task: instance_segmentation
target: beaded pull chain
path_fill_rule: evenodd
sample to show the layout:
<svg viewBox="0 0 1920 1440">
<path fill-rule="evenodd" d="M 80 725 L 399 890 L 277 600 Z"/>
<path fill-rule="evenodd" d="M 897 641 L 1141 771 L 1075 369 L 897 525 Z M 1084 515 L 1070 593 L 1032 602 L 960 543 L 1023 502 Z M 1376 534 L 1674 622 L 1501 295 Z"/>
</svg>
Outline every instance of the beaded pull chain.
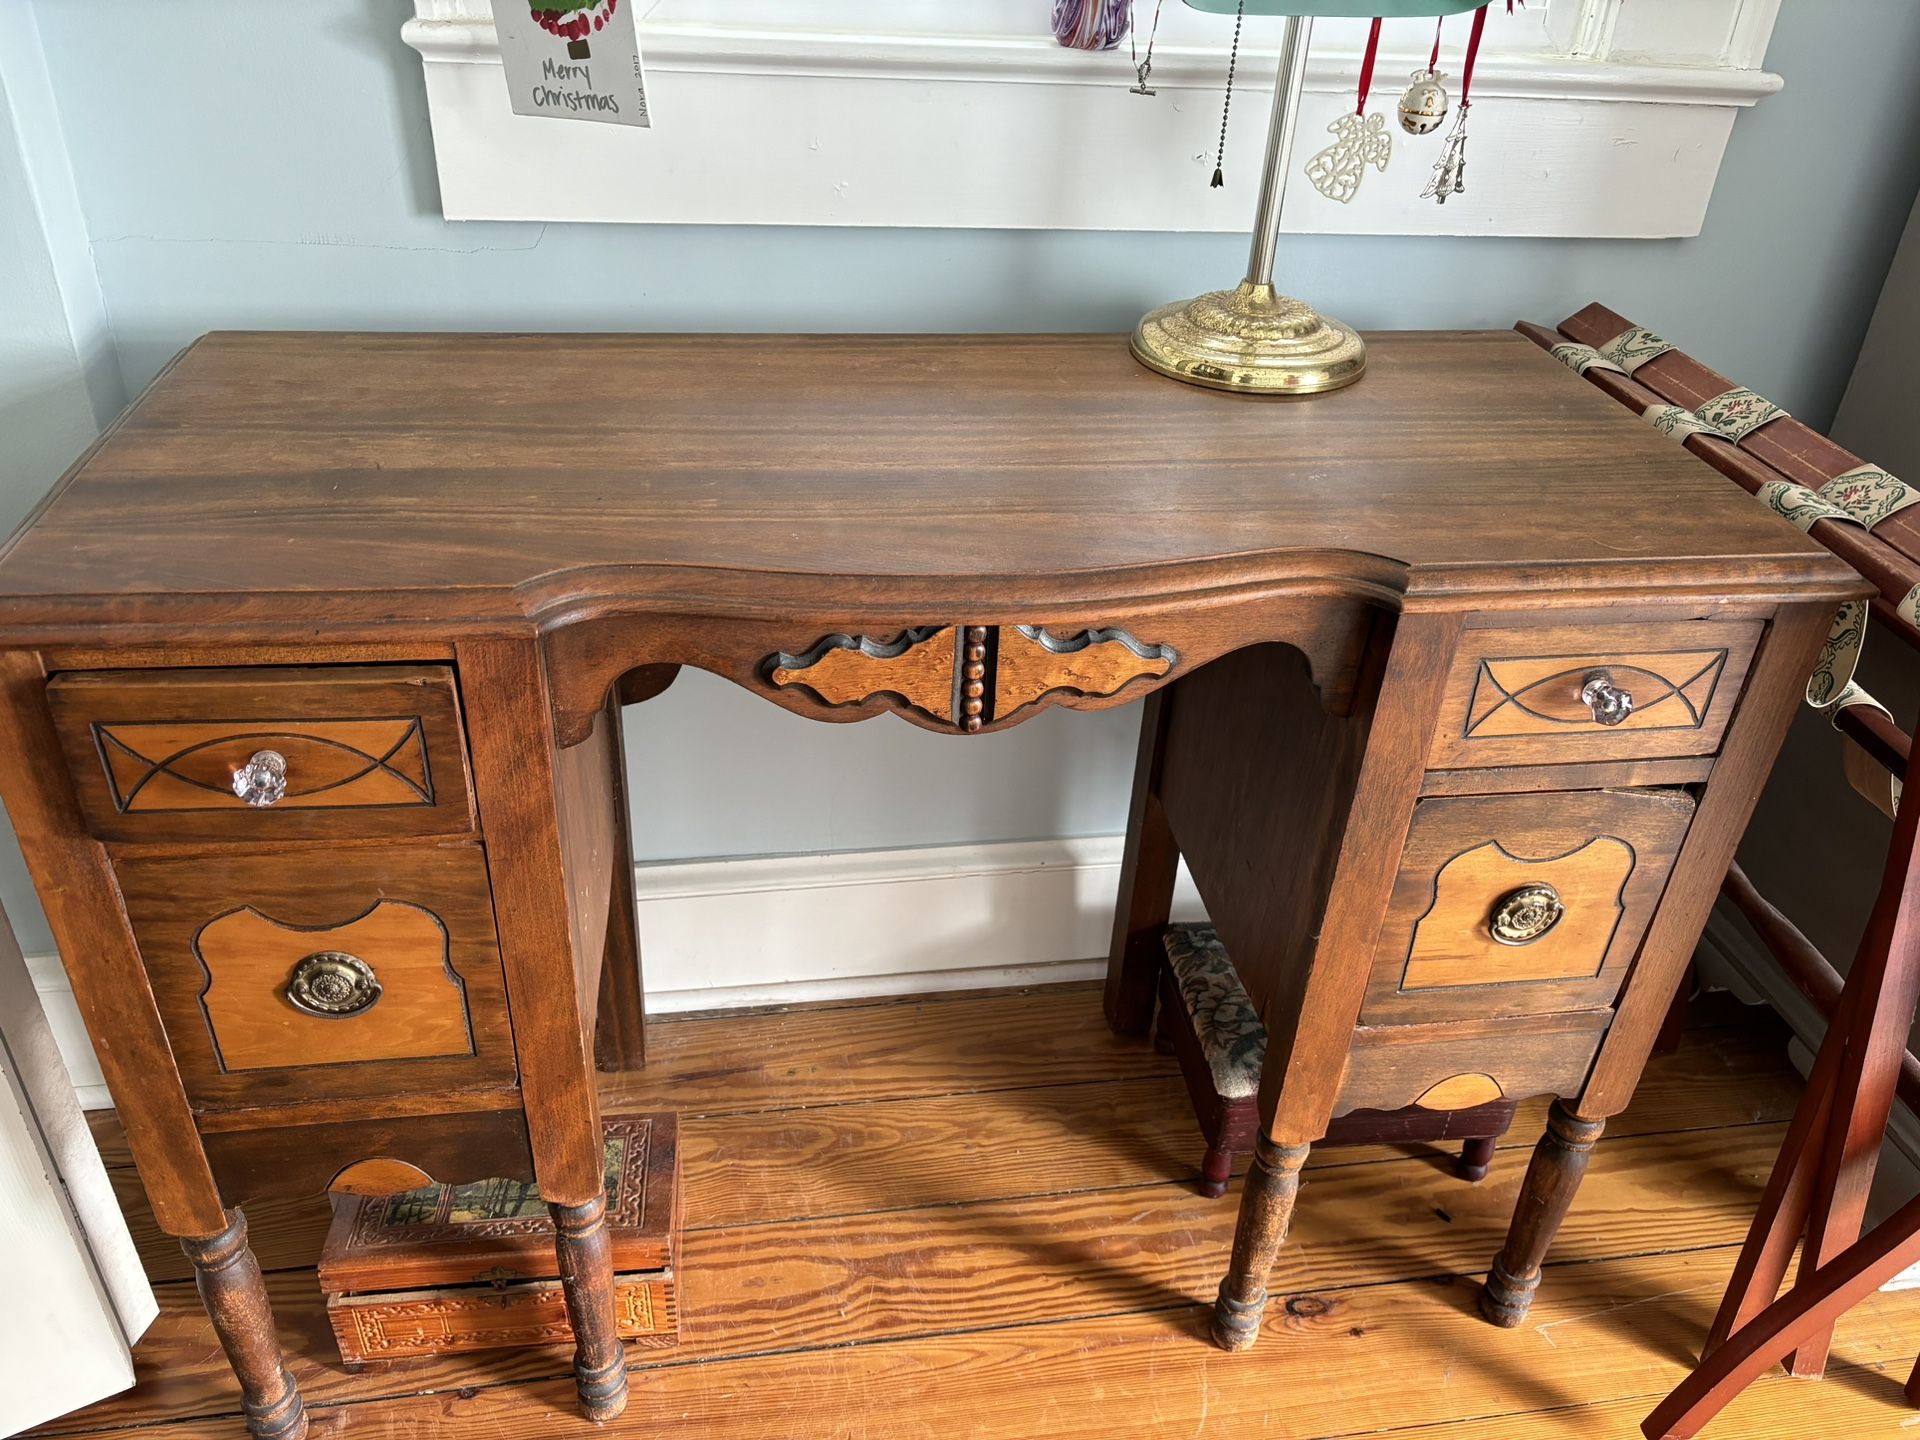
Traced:
<svg viewBox="0 0 1920 1440">
<path fill-rule="evenodd" d="M 1237 63 L 1237 53 L 1244 17 L 1245 0 L 1239 0 L 1236 12 L 1236 23 L 1231 49 L 1224 99 L 1220 135 L 1216 158 L 1216 166 L 1211 178 L 1210 188 L 1224 187 L 1223 163 L 1230 111 L 1231 97 Z"/>
</svg>

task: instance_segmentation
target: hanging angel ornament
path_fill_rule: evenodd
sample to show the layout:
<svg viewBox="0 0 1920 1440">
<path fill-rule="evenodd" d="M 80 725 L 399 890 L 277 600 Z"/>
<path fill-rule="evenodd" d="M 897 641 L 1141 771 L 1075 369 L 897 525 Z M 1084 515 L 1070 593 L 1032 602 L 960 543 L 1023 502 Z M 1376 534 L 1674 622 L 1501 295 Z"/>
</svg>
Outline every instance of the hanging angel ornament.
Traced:
<svg viewBox="0 0 1920 1440">
<path fill-rule="evenodd" d="M 1345 204 L 1354 198 L 1368 164 L 1384 172 L 1391 157 L 1392 141 L 1382 114 L 1369 115 L 1343 114 L 1327 128 L 1336 138 L 1334 143 L 1312 156 L 1306 168 L 1306 175 L 1313 187 L 1327 198 Z"/>
<path fill-rule="evenodd" d="M 1373 19 L 1360 73 L 1355 113 L 1339 116 L 1327 129 L 1335 138 L 1333 143 L 1312 156 L 1304 170 L 1309 181 L 1321 195 L 1344 205 L 1354 199 L 1368 165 L 1384 172 L 1391 158 L 1392 139 L 1382 114 L 1365 114 L 1374 70 L 1382 24 L 1381 18 Z"/>
</svg>

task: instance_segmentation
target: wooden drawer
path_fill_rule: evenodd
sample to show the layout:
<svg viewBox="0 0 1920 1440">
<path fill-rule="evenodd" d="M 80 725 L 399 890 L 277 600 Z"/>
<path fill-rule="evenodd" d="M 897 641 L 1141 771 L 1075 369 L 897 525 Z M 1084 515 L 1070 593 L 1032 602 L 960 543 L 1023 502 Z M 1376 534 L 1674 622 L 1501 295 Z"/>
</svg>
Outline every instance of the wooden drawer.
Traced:
<svg viewBox="0 0 1920 1440">
<path fill-rule="evenodd" d="M 1642 790 L 1429 798 L 1417 806 L 1370 977 L 1363 1024 L 1402 1024 L 1583 1009 L 1611 1004 L 1657 905 L 1693 814 L 1693 801 L 1682 791 Z M 1545 910 L 1529 910 L 1527 891 L 1545 899 Z M 1528 919 L 1550 924 L 1533 938 Z"/>
<path fill-rule="evenodd" d="M 1355 1031 L 1334 1117 L 1360 1110 L 1394 1110 L 1412 1106 L 1453 1112 L 1504 1099 L 1520 1100 L 1539 1094 L 1578 1095 L 1613 1015 L 1609 1008 L 1514 1019 L 1459 1022 L 1423 1026 L 1361 1027 Z"/>
<path fill-rule="evenodd" d="M 1717 751 L 1762 632 L 1761 622 L 1695 621 L 1652 625 L 1518 628 L 1465 631 L 1457 652 L 1441 709 L 1429 764 L 1433 769 L 1514 764 L 1546 764 L 1711 754 Z M 1632 711 L 1615 724 L 1602 723 L 1581 694 L 1596 672 L 1632 697 Z"/>
<path fill-rule="evenodd" d="M 196 1105 L 224 1108 L 510 1084 L 516 1072 L 484 855 L 477 845 L 379 847 L 172 859 L 121 859 L 115 866 L 127 910 L 187 1092 Z"/>
<path fill-rule="evenodd" d="M 106 840 L 245 840 L 451 835 L 471 832 L 473 813 L 454 674 L 448 666 L 382 666 L 67 672 L 52 677 L 47 694 L 83 810 L 93 833 Z M 235 775 L 261 751 L 273 751 L 285 759 L 285 794 L 267 806 L 255 807 L 234 792 Z"/>
</svg>

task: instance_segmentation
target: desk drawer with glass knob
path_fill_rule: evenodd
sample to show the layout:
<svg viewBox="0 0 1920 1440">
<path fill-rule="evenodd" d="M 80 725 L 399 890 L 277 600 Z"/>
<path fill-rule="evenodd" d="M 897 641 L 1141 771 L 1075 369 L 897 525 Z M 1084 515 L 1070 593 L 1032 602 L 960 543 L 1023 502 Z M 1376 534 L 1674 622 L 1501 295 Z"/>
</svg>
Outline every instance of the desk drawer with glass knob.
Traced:
<svg viewBox="0 0 1920 1440">
<path fill-rule="evenodd" d="M 462 835 L 474 830 L 474 817 L 454 671 L 444 664 L 67 672 L 49 680 L 48 697 L 88 827 L 106 841 L 233 841 L 258 844 L 280 841 Z"/>
<path fill-rule="evenodd" d="M 1431 769 L 1610 761 L 1711 755 L 1718 750 L 1764 628 L 1760 621 L 1692 620 L 1654 624 L 1493 628 L 1465 631 L 1453 662 L 1429 759 Z"/>
</svg>

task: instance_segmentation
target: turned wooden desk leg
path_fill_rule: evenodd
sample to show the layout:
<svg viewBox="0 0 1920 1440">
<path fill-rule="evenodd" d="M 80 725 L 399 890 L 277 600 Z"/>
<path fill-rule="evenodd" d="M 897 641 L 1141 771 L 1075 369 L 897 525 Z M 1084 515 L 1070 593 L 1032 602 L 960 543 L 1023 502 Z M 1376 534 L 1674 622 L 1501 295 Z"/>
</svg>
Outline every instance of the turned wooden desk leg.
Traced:
<svg viewBox="0 0 1920 1440">
<path fill-rule="evenodd" d="M 1279 1146 L 1264 1135 L 1260 1136 L 1242 1197 L 1229 1272 L 1221 1284 L 1212 1325 L 1212 1338 L 1223 1350 L 1240 1351 L 1250 1348 L 1257 1339 L 1267 1298 L 1267 1280 L 1290 1225 L 1302 1167 L 1309 1152 L 1309 1145 Z"/>
<path fill-rule="evenodd" d="M 244 1214 L 234 1208 L 226 1228 L 211 1236 L 180 1239 L 180 1245 L 195 1269 L 197 1287 L 224 1352 L 241 1385 L 247 1429 L 258 1440 L 299 1440 L 307 1434 L 308 1422 L 296 1383 L 285 1365 L 260 1267 L 248 1245 Z"/>
<path fill-rule="evenodd" d="M 1550 1108 L 1546 1132 L 1536 1148 L 1523 1183 L 1504 1248 L 1496 1258 L 1480 1296 L 1479 1307 L 1485 1319 L 1508 1329 L 1523 1322 L 1540 1282 L 1543 1262 L 1573 1200 L 1605 1121 L 1578 1117 L 1558 1098 Z"/>
<path fill-rule="evenodd" d="M 606 1226 L 606 1200 L 602 1197 L 577 1205 L 551 1205 L 549 1209 L 556 1227 L 556 1246 L 563 1291 L 576 1342 L 574 1368 L 578 1395 L 584 1414 L 596 1423 L 613 1419 L 625 1410 L 628 1392 L 624 1347 L 614 1323 L 614 1274 L 610 1236 Z"/>
<path fill-rule="evenodd" d="M 1153 1015 L 1158 976 L 1163 960 L 1161 933 L 1169 917 L 1180 854 L 1156 792 L 1164 739 L 1164 717 L 1170 691 L 1157 691 L 1145 700 L 1103 1004 L 1109 1026 L 1118 1034 L 1146 1033 Z"/>
</svg>

